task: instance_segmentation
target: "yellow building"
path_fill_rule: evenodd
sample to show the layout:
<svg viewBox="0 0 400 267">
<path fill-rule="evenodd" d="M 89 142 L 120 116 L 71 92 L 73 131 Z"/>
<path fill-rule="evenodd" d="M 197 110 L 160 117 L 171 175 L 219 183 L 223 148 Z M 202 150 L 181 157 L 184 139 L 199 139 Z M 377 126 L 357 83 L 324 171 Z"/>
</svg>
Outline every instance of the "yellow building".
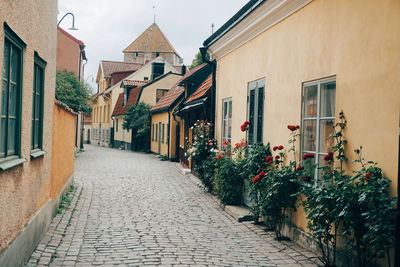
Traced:
<svg viewBox="0 0 400 267">
<path fill-rule="evenodd" d="M 173 85 L 180 79 L 181 75 L 170 71 L 150 81 L 130 80 L 126 79 L 121 82 L 121 89 L 122 87 L 124 92 L 120 93 L 112 114 L 113 120 L 113 134 L 114 138 L 113 147 L 132 150 L 132 132 L 122 128 L 125 115 L 130 107 L 140 102 L 143 102 L 153 107 L 159 99 L 166 94 Z"/>
<path fill-rule="evenodd" d="M 251 1 L 232 18 L 203 43 L 216 61 L 216 137 L 219 142 L 226 139 L 236 142 L 245 137 L 239 126 L 246 120 L 250 120 L 251 126 L 247 137 L 249 142 L 269 142 L 273 145 L 287 144 L 288 136 L 287 125 L 297 124 L 302 126 L 301 150 L 296 156 L 299 160 L 303 152 L 315 153 L 317 163 L 329 149 L 326 139 L 339 112 L 343 110 L 349 122 L 345 134 L 349 142 L 346 147 L 351 160 L 355 159 L 351 156 L 353 150 L 363 145 L 365 158 L 376 161 L 392 181 L 391 194 L 397 195 L 399 159 L 399 122 L 400 92 L 399 88 L 400 36 L 398 32 L 400 24 L 400 3 L 395 0 L 376 1 L 368 0 L 301 0 L 297 1 Z M 300 230 L 307 231 L 305 215 L 300 208 L 295 215 L 293 222 Z M 224 112 L 227 108 L 232 110 L 231 115 L 222 116 L 230 112 Z"/>
<path fill-rule="evenodd" d="M 113 137 L 114 132 L 113 127 L 112 114 L 119 96 L 122 92 L 121 85 L 121 80 L 147 81 L 152 80 L 163 74 L 170 72 L 176 72 L 180 73 L 182 70 L 182 60 L 174 48 L 160 29 L 157 24 L 154 23 L 140 35 L 123 51 L 124 55 L 124 62 L 108 61 L 101 61 L 99 67 L 96 82 L 98 85 L 98 92 L 95 96 L 93 102 L 91 143 L 103 146 L 113 146 Z"/>
<path fill-rule="evenodd" d="M 186 154 L 187 144 L 186 140 L 190 137 L 189 128 L 193 125 L 196 120 L 209 120 L 211 116 L 209 106 L 209 90 L 212 86 L 211 71 L 211 66 L 208 64 L 203 64 L 189 71 L 172 87 L 170 91 L 163 96 L 151 110 L 152 114 L 151 125 L 151 151 L 160 155 L 166 156 L 171 160 L 179 160 L 184 166 L 188 166 L 189 164 Z"/>
</svg>

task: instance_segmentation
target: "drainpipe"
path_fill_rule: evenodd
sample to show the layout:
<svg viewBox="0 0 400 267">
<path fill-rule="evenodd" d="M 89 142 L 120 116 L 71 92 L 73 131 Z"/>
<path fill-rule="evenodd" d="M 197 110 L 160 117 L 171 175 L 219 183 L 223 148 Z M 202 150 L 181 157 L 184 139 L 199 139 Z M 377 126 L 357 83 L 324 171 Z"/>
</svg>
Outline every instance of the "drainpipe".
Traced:
<svg viewBox="0 0 400 267">
<path fill-rule="evenodd" d="M 170 157 L 170 143 L 171 135 L 170 131 L 171 127 L 171 123 L 169 122 L 171 122 L 170 117 L 170 111 L 171 110 L 167 109 L 168 115 L 168 127 L 167 132 L 168 130 L 168 134 L 167 143 L 168 141 L 167 147 L 168 147 L 167 152 L 168 160 Z"/>
</svg>

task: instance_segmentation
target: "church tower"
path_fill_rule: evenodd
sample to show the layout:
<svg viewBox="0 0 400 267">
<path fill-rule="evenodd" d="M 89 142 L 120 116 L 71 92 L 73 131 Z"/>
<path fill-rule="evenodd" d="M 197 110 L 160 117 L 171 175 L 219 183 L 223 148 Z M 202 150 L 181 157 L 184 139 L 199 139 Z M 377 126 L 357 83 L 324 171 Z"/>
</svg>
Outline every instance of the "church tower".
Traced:
<svg viewBox="0 0 400 267">
<path fill-rule="evenodd" d="M 123 51 L 124 55 L 124 61 L 127 62 L 140 64 L 144 64 L 160 56 L 162 57 L 173 66 L 178 66 L 182 65 L 183 60 L 182 59 L 156 23 L 154 23 L 148 28 L 138 37 Z"/>
</svg>

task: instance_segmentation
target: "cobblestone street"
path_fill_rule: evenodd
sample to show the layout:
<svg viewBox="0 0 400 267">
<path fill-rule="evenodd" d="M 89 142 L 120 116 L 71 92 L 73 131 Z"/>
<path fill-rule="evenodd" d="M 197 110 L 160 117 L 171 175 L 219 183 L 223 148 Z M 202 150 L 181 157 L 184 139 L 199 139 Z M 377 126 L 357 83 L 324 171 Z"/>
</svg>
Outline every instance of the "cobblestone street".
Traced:
<svg viewBox="0 0 400 267">
<path fill-rule="evenodd" d="M 274 240 L 272 234 L 265 231 L 249 222 L 239 223 L 223 211 L 214 198 L 197 186 L 195 182 L 181 174 L 174 163 L 159 161 L 154 155 L 129 152 L 86 145 L 85 152 L 80 154 L 76 161 L 75 182 L 76 191 L 68 208 L 54 218 L 49 230 L 33 254 L 27 266 L 187 266 L 315 266 L 316 256 L 290 242 L 279 242 Z"/>
</svg>

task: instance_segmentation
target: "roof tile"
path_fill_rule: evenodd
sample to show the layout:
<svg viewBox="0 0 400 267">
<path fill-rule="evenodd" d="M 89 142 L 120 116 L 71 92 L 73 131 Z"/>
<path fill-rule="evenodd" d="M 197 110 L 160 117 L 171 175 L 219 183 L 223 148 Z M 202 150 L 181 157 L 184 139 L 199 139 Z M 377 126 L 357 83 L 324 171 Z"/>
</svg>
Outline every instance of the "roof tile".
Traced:
<svg viewBox="0 0 400 267">
<path fill-rule="evenodd" d="M 108 61 L 102 60 L 101 62 L 103 70 L 104 74 L 103 72 L 104 77 L 111 77 L 111 74 L 115 72 L 128 71 L 135 71 L 143 67 L 143 64 L 132 63 L 126 62 Z"/>
<path fill-rule="evenodd" d="M 119 96 L 114 109 L 112 115 L 113 116 L 125 115 L 130 107 L 131 106 L 137 104 L 138 99 L 141 87 L 136 87 L 132 89 L 131 89 L 127 102 L 125 106 L 123 105 L 124 93 L 121 93 Z"/>
<path fill-rule="evenodd" d="M 212 86 L 213 81 L 212 76 L 213 75 L 209 75 L 207 78 L 196 90 L 185 102 L 186 103 L 188 103 L 201 98 L 204 97 Z"/>
</svg>

